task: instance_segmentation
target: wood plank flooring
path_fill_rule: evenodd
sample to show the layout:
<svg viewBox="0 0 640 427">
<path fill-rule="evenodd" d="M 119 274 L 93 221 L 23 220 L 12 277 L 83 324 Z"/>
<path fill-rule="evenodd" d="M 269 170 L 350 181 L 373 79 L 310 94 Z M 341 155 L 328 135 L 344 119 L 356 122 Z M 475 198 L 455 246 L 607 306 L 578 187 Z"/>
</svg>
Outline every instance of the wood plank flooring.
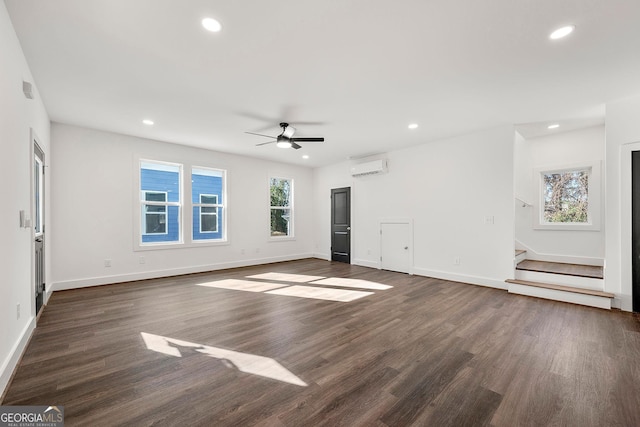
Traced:
<svg viewBox="0 0 640 427">
<path fill-rule="evenodd" d="M 516 269 L 521 270 L 559 274 L 600 279 L 603 279 L 603 267 L 597 266 L 574 264 L 528 260 L 524 260 L 517 264 Z"/>
<path fill-rule="evenodd" d="M 640 319 L 635 315 L 515 295 L 499 290 L 312 259 L 209 273 L 121 284 L 53 293 L 4 399 L 3 405 L 64 405 L 67 426 L 255 426 L 605 426 L 640 426 Z M 273 277 L 283 287 L 296 285 L 341 290 L 340 279 L 313 283 L 318 278 L 349 279 L 349 291 L 372 283 L 394 286 L 362 288 L 371 293 L 349 302 L 343 302 L 196 285 L 231 279 L 270 283 Z M 250 373 L 260 362 L 247 368 L 236 355 L 269 357 L 307 385 L 303 386 L 269 377 L 273 372 Z M 169 338 L 164 348 L 149 349 L 141 333 Z M 222 349 L 230 356 L 216 357 L 212 348 Z M 300 275 L 313 276 L 311 283 L 296 279 Z"/>
</svg>

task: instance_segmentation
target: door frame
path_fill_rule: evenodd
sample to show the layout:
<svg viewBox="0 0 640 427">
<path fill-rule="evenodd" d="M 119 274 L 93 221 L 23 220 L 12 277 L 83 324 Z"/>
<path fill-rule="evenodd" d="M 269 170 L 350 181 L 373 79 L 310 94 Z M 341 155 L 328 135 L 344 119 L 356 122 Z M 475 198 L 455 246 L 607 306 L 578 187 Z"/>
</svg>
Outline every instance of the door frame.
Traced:
<svg viewBox="0 0 640 427">
<path fill-rule="evenodd" d="M 36 309 L 35 293 L 36 283 L 36 275 L 35 242 L 36 234 L 35 230 L 36 218 L 35 191 L 34 167 L 33 163 L 36 155 L 36 145 L 43 155 L 43 171 L 42 175 L 43 179 L 42 188 L 42 234 L 44 235 L 43 252 L 44 262 L 43 260 L 44 267 L 42 272 L 45 285 L 48 277 L 47 272 L 47 257 L 46 226 L 48 193 L 47 176 L 46 172 L 47 164 L 47 154 L 40 139 L 33 128 L 30 128 L 30 155 L 29 160 L 30 182 L 30 214 L 25 227 L 30 228 L 31 250 L 31 316 L 37 316 Z M 51 291 L 50 287 L 45 286 L 43 294 L 42 309 L 46 305 Z"/>
<path fill-rule="evenodd" d="M 405 224 L 409 226 L 409 270 L 408 274 L 413 276 L 414 272 L 414 222 L 412 218 L 383 218 L 378 220 L 378 244 L 379 256 L 377 260 L 377 268 L 382 270 L 382 263 L 381 259 L 382 255 L 382 224 Z"/>
</svg>

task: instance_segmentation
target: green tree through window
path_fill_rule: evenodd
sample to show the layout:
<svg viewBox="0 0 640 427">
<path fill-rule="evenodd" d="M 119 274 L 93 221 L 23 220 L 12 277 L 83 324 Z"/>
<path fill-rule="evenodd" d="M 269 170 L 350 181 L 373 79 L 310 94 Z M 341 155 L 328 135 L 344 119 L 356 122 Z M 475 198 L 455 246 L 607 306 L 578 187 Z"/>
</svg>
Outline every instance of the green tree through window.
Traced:
<svg viewBox="0 0 640 427">
<path fill-rule="evenodd" d="M 550 223 L 588 223 L 588 188 L 589 174 L 587 170 L 579 170 L 577 171 L 568 171 L 548 173 L 543 174 L 544 196 L 544 221 Z"/>
<path fill-rule="evenodd" d="M 292 222 L 292 180 L 279 178 L 270 178 L 270 230 L 272 237 L 289 236 L 293 235 Z"/>
</svg>

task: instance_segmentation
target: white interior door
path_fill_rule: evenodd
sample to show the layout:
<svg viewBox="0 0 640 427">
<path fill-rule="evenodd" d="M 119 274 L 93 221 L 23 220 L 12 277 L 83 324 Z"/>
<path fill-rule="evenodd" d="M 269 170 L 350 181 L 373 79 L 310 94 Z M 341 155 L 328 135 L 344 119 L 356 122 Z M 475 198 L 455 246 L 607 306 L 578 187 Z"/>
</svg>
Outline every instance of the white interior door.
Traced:
<svg viewBox="0 0 640 427">
<path fill-rule="evenodd" d="M 406 273 L 410 273 L 412 254 L 412 228 L 410 222 L 380 222 L 380 240 L 381 268 L 387 270 Z"/>
</svg>

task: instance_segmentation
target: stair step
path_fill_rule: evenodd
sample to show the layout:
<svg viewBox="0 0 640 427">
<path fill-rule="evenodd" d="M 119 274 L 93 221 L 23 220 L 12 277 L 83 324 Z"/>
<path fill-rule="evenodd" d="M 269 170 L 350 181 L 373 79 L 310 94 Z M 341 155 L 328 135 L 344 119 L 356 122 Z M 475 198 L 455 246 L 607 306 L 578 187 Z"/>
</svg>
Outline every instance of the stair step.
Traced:
<svg viewBox="0 0 640 427">
<path fill-rule="evenodd" d="M 603 267 L 599 266 L 551 262 L 544 261 L 528 260 L 524 260 L 517 264 L 516 269 L 518 270 L 539 272 L 573 276 L 599 279 L 603 279 Z"/>
<path fill-rule="evenodd" d="M 517 284 L 536 287 L 555 290 L 576 293 L 601 297 L 606 298 L 613 298 L 616 296 L 614 294 L 606 292 L 589 289 L 553 284 L 520 280 L 508 279 L 504 281 L 507 283 Z"/>
<path fill-rule="evenodd" d="M 515 251 L 515 255 L 516 257 L 522 254 L 526 253 L 526 250 L 516 249 Z"/>
</svg>

